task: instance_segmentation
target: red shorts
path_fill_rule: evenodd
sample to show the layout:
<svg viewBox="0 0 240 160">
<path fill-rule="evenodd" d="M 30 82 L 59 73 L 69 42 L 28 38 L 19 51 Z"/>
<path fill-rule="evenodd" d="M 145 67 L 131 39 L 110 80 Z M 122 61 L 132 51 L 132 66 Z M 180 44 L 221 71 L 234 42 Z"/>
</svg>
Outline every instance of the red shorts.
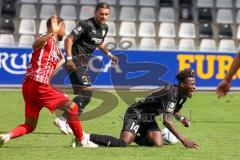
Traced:
<svg viewBox="0 0 240 160">
<path fill-rule="evenodd" d="M 25 116 L 31 118 L 38 118 L 39 114 L 39 113 L 43 107 L 44 107 L 48 108 L 53 114 L 53 112 L 57 107 L 62 107 L 69 99 L 69 97 L 63 93 L 59 91 L 56 90 L 49 85 L 38 82 L 32 79 L 28 78 L 29 79 L 25 79 L 24 84 L 23 82 L 22 93 L 24 98 L 25 104 Z"/>
</svg>

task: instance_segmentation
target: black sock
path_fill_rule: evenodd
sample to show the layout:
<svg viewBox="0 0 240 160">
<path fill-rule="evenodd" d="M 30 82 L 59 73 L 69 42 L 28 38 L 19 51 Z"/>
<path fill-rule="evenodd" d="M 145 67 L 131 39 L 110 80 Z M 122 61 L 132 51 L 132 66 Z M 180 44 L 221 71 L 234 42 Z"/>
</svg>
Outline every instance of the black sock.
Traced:
<svg viewBox="0 0 240 160">
<path fill-rule="evenodd" d="M 114 137 L 106 135 L 90 134 L 90 141 L 94 142 L 95 143 L 103 146 L 116 147 L 127 147 L 127 145 L 122 139 L 118 139 Z"/>
<path fill-rule="evenodd" d="M 134 142 L 140 146 L 154 146 L 152 143 L 147 140 L 148 139 L 142 136 L 137 135 L 134 140 Z"/>
</svg>

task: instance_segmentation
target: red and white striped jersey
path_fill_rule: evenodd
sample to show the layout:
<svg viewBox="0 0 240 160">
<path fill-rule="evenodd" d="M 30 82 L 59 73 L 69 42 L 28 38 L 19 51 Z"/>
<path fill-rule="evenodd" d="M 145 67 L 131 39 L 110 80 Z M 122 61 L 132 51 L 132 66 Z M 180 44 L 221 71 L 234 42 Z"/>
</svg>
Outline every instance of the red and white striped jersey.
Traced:
<svg viewBox="0 0 240 160">
<path fill-rule="evenodd" d="M 50 82 L 50 78 L 52 74 L 56 67 L 57 63 L 57 51 L 59 50 L 56 44 L 56 42 L 54 38 L 49 38 L 45 45 L 41 48 L 39 48 L 33 51 L 32 56 L 32 58 L 26 74 L 26 78 L 30 78 L 35 80 L 36 81 L 46 84 L 49 84 Z"/>
</svg>

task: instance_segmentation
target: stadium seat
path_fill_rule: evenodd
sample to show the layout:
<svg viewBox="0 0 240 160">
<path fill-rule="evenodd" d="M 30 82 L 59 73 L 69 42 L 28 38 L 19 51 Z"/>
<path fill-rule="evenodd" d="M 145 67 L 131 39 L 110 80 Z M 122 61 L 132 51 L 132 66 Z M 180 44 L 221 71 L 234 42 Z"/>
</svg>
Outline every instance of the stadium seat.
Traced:
<svg viewBox="0 0 240 160">
<path fill-rule="evenodd" d="M 235 50 L 235 45 L 233 40 L 226 39 L 222 39 L 221 41 L 220 39 L 219 46 L 219 51 L 226 52 L 234 52 Z"/>
<path fill-rule="evenodd" d="M 155 47 L 157 47 L 155 38 L 141 38 L 139 45 L 139 48 L 143 50 L 152 50 L 157 48 Z"/>
<path fill-rule="evenodd" d="M 156 17 L 154 8 L 148 7 L 143 7 L 140 9 L 139 16 L 139 21 L 143 21 L 154 22 L 156 21 Z"/>
<path fill-rule="evenodd" d="M 19 30 L 19 34 L 36 34 L 36 25 L 34 20 L 26 19 L 22 19 L 20 22 Z"/>
<path fill-rule="evenodd" d="M 82 6 L 82 4 L 85 5 L 96 5 L 97 4 L 97 0 L 79 0 L 79 2 Z"/>
<path fill-rule="evenodd" d="M 237 9 L 236 22 L 238 24 L 240 24 L 240 8 L 238 11 Z"/>
<path fill-rule="evenodd" d="M 1 17 L 0 20 L 0 33 L 13 33 L 15 28 L 14 27 L 13 19 L 8 17 Z"/>
<path fill-rule="evenodd" d="M 75 27 L 76 25 L 75 21 L 71 20 L 65 20 L 65 29 L 66 35 L 70 34 Z"/>
<path fill-rule="evenodd" d="M 41 34 L 45 33 L 47 31 L 47 27 L 46 24 L 47 20 L 41 20 L 40 23 L 39 28 L 39 32 L 37 33 Z"/>
<path fill-rule="evenodd" d="M 110 21 L 108 21 L 107 24 L 109 28 L 108 31 L 107 36 L 116 36 L 116 26 L 114 22 Z"/>
<path fill-rule="evenodd" d="M 235 8 L 236 6 L 236 8 L 240 8 L 240 0 L 236 0 Z"/>
<path fill-rule="evenodd" d="M 124 37 L 136 37 L 136 35 L 137 31 L 135 22 L 121 22 L 120 26 L 119 35 L 119 36 Z"/>
<path fill-rule="evenodd" d="M 219 8 L 232 8 L 233 7 L 232 0 L 216 0 L 216 7 Z"/>
<path fill-rule="evenodd" d="M 146 0 L 148 1 L 144 0 L 139 0 L 139 6 L 148 6 L 155 7 L 156 5 L 156 0 Z"/>
<path fill-rule="evenodd" d="M 21 35 L 19 40 L 18 45 L 20 47 L 25 47 L 29 48 L 33 46 L 32 45 L 34 41 L 34 36 L 30 35 Z"/>
<path fill-rule="evenodd" d="M 166 7 L 161 7 L 159 12 L 158 19 L 159 22 L 175 22 L 176 20 L 175 15 L 174 8 Z"/>
<path fill-rule="evenodd" d="M 201 23 L 199 26 L 199 37 L 202 38 L 212 38 L 213 36 L 213 29 L 211 23 Z"/>
<path fill-rule="evenodd" d="M 174 39 L 162 38 L 159 43 L 159 49 L 164 50 L 175 50 L 176 49 L 175 40 Z"/>
<path fill-rule="evenodd" d="M 110 21 L 116 21 L 117 19 L 116 11 L 115 7 L 113 7 L 111 6 L 109 18 Z"/>
<path fill-rule="evenodd" d="M 232 10 L 228 9 L 220 9 L 217 11 L 217 15 L 216 22 L 218 23 L 231 24 L 233 23 L 233 19 Z"/>
<path fill-rule="evenodd" d="M 192 7 L 183 7 L 185 8 L 180 8 L 179 20 L 181 21 L 188 22 L 192 22 L 193 20 L 193 18 Z"/>
<path fill-rule="evenodd" d="M 227 24 L 220 24 L 219 27 L 218 37 L 221 38 L 225 38 L 223 39 L 228 38 L 232 38 L 233 34 L 231 25 Z"/>
<path fill-rule="evenodd" d="M 216 51 L 217 49 L 216 41 L 213 39 L 202 39 L 200 43 L 200 51 Z"/>
<path fill-rule="evenodd" d="M 193 2 L 192 4 L 192 0 L 179 0 L 179 5 L 182 7 L 188 7 L 192 6 Z"/>
<path fill-rule="evenodd" d="M 159 6 L 162 7 L 173 7 L 174 6 L 173 1 L 174 0 L 160 0 L 159 2 Z"/>
<path fill-rule="evenodd" d="M 67 20 L 75 20 L 77 19 L 76 14 L 76 9 L 74 5 L 62 5 L 60 11 L 60 17 Z"/>
<path fill-rule="evenodd" d="M 82 6 L 80 10 L 79 17 L 80 20 L 84 20 L 90 18 L 94 16 L 94 12 L 95 8 L 94 6 Z"/>
<path fill-rule="evenodd" d="M 14 36 L 11 34 L 0 34 L 0 47 L 14 47 Z"/>
<path fill-rule="evenodd" d="M 117 5 L 117 0 L 99 0 L 99 2 L 106 2 L 110 5 Z"/>
<path fill-rule="evenodd" d="M 40 11 L 40 18 L 43 19 L 47 19 L 52 16 L 55 15 L 56 15 L 56 9 L 55 5 L 53 5 L 49 4 L 51 5 L 47 4 L 46 5 L 42 5 Z"/>
<path fill-rule="evenodd" d="M 35 4 L 39 1 L 37 0 L 21 0 L 21 3 L 35 3 Z"/>
<path fill-rule="evenodd" d="M 155 37 L 156 35 L 155 27 L 154 23 L 150 22 L 141 22 L 139 26 L 139 30 L 138 35 L 140 37 Z"/>
<path fill-rule="evenodd" d="M 194 40 L 192 39 L 181 39 L 179 43 L 179 50 L 184 51 L 191 51 L 196 49 Z"/>
<path fill-rule="evenodd" d="M 201 22 L 212 22 L 213 18 L 212 12 L 211 8 L 199 8 L 198 11 L 198 20 Z"/>
<path fill-rule="evenodd" d="M 136 46 L 136 42 L 135 38 L 122 37 L 120 40 L 120 43 L 118 43 L 122 45 L 122 48 L 134 49 L 138 48 Z"/>
<path fill-rule="evenodd" d="M 58 4 L 58 0 L 41 0 L 41 4 Z"/>
<path fill-rule="evenodd" d="M 238 25 L 237 34 L 237 38 L 239 41 L 240 37 L 240 25 Z"/>
<path fill-rule="evenodd" d="M 21 5 L 20 14 L 20 18 L 24 18 L 33 19 L 37 18 L 36 8 L 34 4 L 23 4 Z"/>
<path fill-rule="evenodd" d="M 158 36 L 161 37 L 172 38 L 176 37 L 176 33 L 174 24 L 172 23 L 161 23 L 159 29 Z"/>
<path fill-rule="evenodd" d="M 115 38 L 113 37 L 105 37 L 104 42 L 105 46 L 108 50 L 112 50 L 117 48 L 117 44 Z"/>
<path fill-rule="evenodd" d="M 197 7 L 202 8 L 200 7 L 207 8 L 213 8 L 214 7 L 214 3 L 213 0 L 197 0 Z"/>
<path fill-rule="evenodd" d="M 180 25 L 179 34 L 178 34 L 180 38 L 196 38 L 195 27 L 193 23 L 181 23 Z"/>
<path fill-rule="evenodd" d="M 135 7 L 122 7 L 120 11 L 120 15 L 119 20 L 122 21 L 135 21 L 137 20 L 136 15 L 136 11 Z"/>
<path fill-rule="evenodd" d="M 15 2 L 3 2 L 2 6 L 0 3 L 0 5 L 1 9 L 0 7 L 1 15 L 0 13 L 1 16 L 5 16 L 14 17 L 16 14 L 16 7 Z"/>
<path fill-rule="evenodd" d="M 119 5 L 124 6 L 136 6 L 137 5 L 137 1 L 135 0 L 119 0 Z"/>
<path fill-rule="evenodd" d="M 72 4 L 76 5 L 77 4 L 77 0 L 59 0 L 60 2 L 60 4 Z"/>
</svg>

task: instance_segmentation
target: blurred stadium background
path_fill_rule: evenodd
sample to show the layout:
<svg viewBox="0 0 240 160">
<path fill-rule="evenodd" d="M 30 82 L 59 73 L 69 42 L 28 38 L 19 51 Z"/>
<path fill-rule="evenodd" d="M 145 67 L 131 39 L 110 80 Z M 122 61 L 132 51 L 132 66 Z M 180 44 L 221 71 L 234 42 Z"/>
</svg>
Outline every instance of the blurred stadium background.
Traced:
<svg viewBox="0 0 240 160">
<path fill-rule="evenodd" d="M 181 69 L 190 67 L 196 70 L 197 84 L 197 89 L 214 90 L 229 68 L 233 57 L 238 50 L 240 43 L 240 0 L 0 0 L 0 88 L 21 87 L 26 68 L 31 56 L 31 46 L 35 36 L 46 31 L 46 19 L 55 14 L 65 19 L 68 35 L 79 21 L 93 16 L 94 7 L 98 2 L 105 1 L 109 2 L 111 6 L 110 18 L 108 22 L 109 32 L 105 41 L 114 54 L 125 53 L 132 63 L 138 62 L 138 66 L 146 66 L 145 62 L 164 66 L 160 78 L 172 82 L 176 73 Z M 213 92 L 209 93 L 197 93 L 186 105 L 183 111 L 187 116 L 191 108 L 193 123 L 189 129 L 185 129 L 179 125 L 177 125 L 181 133 L 199 142 L 201 148 L 197 151 L 188 151 L 180 144 L 164 147 L 161 151 L 155 148 L 133 147 L 127 149 L 117 149 L 103 148 L 92 150 L 85 149 L 73 150 L 68 148 L 71 137 L 63 136 L 52 126 L 53 116 L 43 109 L 39 126 L 34 134 L 17 139 L 0 149 L 0 159 L 32 159 L 32 155 L 36 159 L 126 159 L 187 159 L 219 159 L 239 159 L 239 109 L 238 105 L 239 95 L 232 94 L 223 100 L 218 100 Z M 121 117 L 129 104 L 123 97 L 136 98 L 131 91 L 120 94 L 116 91 L 109 90 L 118 100 L 118 105 L 111 113 L 83 123 L 85 131 L 103 134 L 109 134 L 118 137 L 122 126 Z M 19 90 L 14 91 L 0 90 L 0 105 L 1 109 L 0 116 L 5 123 L 0 123 L 0 133 L 5 132 L 23 120 L 24 104 Z M 112 86 L 109 60 L 103 57 L 104 67 L 94 84 L 106 89 Z M 135 86 L 150 85 L 144 80 L 134 80 L 129 82 Z M 94 98 L 86 111 L 91 111 L 101 103 Z M 240 71 L 233 82 L 233 89 L 239 90 Z M 94 55 L 103 56 L 98 50 Z M 131 77 L 136 77 L 142 74 L 135 73 Z M 118 76 L 114 79 L 119 79 L 125 76 Z M 63 49 L 63 41 L 59 44 Z M 159 81 L 153 81 L 156 86 Z M 110 105 L 113 99 L 108 99 Z M 140 95 L 136 91 L 136 96 Z"/>
<path fill-rule="evenodd" d="M 143 49 L 186 50 L 217 51 L 233 51 L 239 47 L 240 31 L 239 23 L 240 23 L 240 0 L 105 0 L 111 4 L 111 12 L 108 24 L 110 28 L 106 42 L 114 42 L 118 43 L 124 40 L 128 40 L 132 42 L 131 48 Z M 39 34 L 45 32 L 45 25 L 46 19 L 55 14 L 65 19 L 67 26 L 67 34 L 71 32 L 76 23 L 92 16 L 94 8 L 97 2 L 104 0 L 1 0 L 1 29 L 0 42 L 1 46 L 5 46 L 25 47 L 31 45 L 35 34 Z"/>
</svg>

